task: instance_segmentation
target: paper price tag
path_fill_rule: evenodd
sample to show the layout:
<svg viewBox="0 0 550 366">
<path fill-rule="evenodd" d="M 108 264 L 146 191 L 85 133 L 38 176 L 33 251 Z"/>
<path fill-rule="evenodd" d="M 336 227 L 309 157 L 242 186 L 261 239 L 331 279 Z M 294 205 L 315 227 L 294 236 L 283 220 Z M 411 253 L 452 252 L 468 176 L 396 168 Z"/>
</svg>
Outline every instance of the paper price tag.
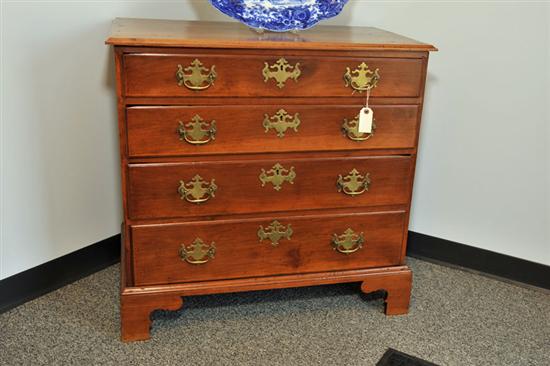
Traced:
<svg viewBox="0 0 550 366">
<path fill-rule="evenodd" d="M 358 131 L 361 133 L 371 133 L 372 131 L 373 115 L 373 110 L 367 107 L 363 107 L 365 108 L 362 108 L 359 114 L 359 122 Z"/>
</svg>

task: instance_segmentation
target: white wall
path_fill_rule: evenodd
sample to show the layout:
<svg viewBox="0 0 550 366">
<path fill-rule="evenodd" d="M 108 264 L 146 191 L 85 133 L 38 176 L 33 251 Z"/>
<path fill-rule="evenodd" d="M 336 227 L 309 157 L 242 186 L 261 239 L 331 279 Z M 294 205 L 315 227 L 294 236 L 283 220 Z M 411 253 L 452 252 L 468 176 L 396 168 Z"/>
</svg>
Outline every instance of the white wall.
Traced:
<svg viewBox="0 0 550 366">
<path fill-rule="evenodd" d="M 432 43 L 441 49 L 431 57 L 411 228 L 416 231 L 550 265 L 550 122 L 548 103 L 550 99 L 550 5 L 546 3 L 459 3 L 350 1 L 343 14 L 329 23 L 377 26 Z M 110 22 L 115 16 L 133 17 L 228 20 L 205 1 L 79 1 L 65 2 L 43 1 L 6 1 L 2 2 L 1 147 L 0 171 L 1 181 L 0 280 L 118 233 L 121 215 L 112 53 L 103 42 L 109 31 Z"/>
</svg>

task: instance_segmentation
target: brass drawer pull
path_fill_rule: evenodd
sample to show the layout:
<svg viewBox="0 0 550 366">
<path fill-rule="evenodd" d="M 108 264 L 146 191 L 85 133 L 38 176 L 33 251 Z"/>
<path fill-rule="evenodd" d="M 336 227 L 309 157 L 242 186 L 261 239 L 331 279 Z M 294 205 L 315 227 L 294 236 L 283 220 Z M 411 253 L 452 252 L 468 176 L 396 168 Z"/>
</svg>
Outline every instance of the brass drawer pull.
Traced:
<svg viewBox="0 0 550 366">
<path fill-rule="evenodd" d="M 280 240 L 285 239 L 290 240 L 293 233 L 290 223 L 286 227 L 276 220 L 274 220 L 271 224 L 264 229 L 264 228 L 261 224 L 257 234 L 259 238 L 260 242 L 266 239 L 270 240 L 272 246 L 278 246 Z"/>
<path fill-rule="evenodd" d="M 184 86 L 191 90 L 198 91 L 207 89 L 214 84 L 217 77 L 214 64 L 210 69 L 204 67 L 202 63 L 199 59 L 195 59 L 189 66 L 185 68 L 180 64 L 177 65 L 176 78 L 178 86 Z"/>
<path fill-rule="evenodd" d="M 180 258 L 191 264 L 203 264 L 214 258 L 216 250 L 215 243 L 213 242 L 209 245 L 205 244 L 203 240 L 199 238 L 196 238 L 193 243 L 186 247 L 185 244 L 181 244 L 179 252 Z"/>
<path fill-rule="evenodd" d="M 349 227 L 342 235 L 334 234 L 333 235 L 331 244 L 334 250 L 344 254 L 350 254 L 355 252 L 362 248 L 365 241 L 363 232 L 357 234 Z"/>
<path fill-rule="evenodd" d="M 203 180 L 203 178 L 199 175 L 195 175 L 191 181 L 187 183 L 181 180 L 179 185 L 178 192 L 182 200 L 184 199 L 189 202 L 198 204 L 207 201 L 211 198 L 215 197 L 215 193 L 218 187 L 217 187 L 213 178 L 210 183 Z"/>
<path fill-rule="evenodd" d="M 374 136 L 374 134 L 376 127 L 375 120 L 373 120 L 371 133 L 362 133 L 358 131 L 359 125 L 359 114 L 353 120 L 349 120 L 345 117 L 342 126 L 342 132 L 345 136 L 351 140 L 356 141 L 364 141 L 369 139 Z"/>
<path fill-rule="evenodd" d="M 338 192 L 342 192 L 348 195 L 353 196 L 359 195 L 367 191 L 371 182 L 368 172 L 363 176 L 354 168 L 349 174 L 344 177 L 341 175 L 338 176 L 337 183 Z"/>
<path fill-rule="evenodd" d="M 280 109 L 276 114 L 270 117 L 268 114 L 264 114 L 263 126 L 266 133 L 271 129 L 273 129 L 277 132 L 277 136 L 280 138 L 284 137 L 287 129 L 292 128 L 297 133 L 301 122 L 299 118 L 299 114 L 297 112 L 293 117 L 289 114 L 284 109 Z"/>
<path fill-rule="evenodd" d="M 277 163 L 270 170 L 266 171 L 262 168 L 259 178 L 262 183 L 262 187 L 264 187 L 266 183 L 272 183 L 274 189 L 278 191 L 282 189 L 282 184 L 286 181 L 293 185 L 296 174 L 293 166 L 288 169 L 284 168 L 281 164 Z"/>
<path fill-rule="evenodd" d="M 370 90 L 375 87 L 376 87 L 380 77 L 378 68 L 373 71 L 369 69 L 369 68 L 365 62 L 363 62 L 356 68 L 352 72 L 348 66 L 344 75 L 344 82 L 346 87 L 351 87 L 354 93 L 356 91 L 362 92 Z"/>
<path fill-rule="evenodd" d="M 180 140 L 184 140 L 190 144 L 196 145 L 200 145 L 205 144 L 215 139 L 216 131 L 216 121 L 214 120 L 208 123 L 203 120 L 199 115 L 195 115 L 189 123 L 185 124 L 181 121 L 179 121 L 179 126 L 177 130 L 178 135 L 180 136 Z"/>
<path fill-rule="evenodd" d="M 264 82 L 267 83 L 269 79 L 274 78 L 277 83 L 277 87 L 282 88 L 285 86 L 285 82 L 289 79 L 292 79 L 297 82 L 300 75 L 301 75 L 301 71 L 299 67 L 301 63 L 296 63 L 296 65 L 292 66 L 289 64 L 285 58 L 281 58 L 274 63 L 276 64 L 270 65 L 265 61 L 264 66 L 262 73 L 264 77 Z"/>
</svg>

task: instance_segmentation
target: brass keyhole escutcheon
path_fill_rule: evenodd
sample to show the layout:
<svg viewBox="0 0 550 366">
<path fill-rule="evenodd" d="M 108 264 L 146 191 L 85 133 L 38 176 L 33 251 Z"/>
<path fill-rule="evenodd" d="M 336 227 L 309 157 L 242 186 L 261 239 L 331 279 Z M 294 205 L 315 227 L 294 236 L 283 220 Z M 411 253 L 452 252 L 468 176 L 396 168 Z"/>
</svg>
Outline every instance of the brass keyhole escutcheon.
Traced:
<svg viewBox="0 0 550 366">
<path fill-rule="evenodd" d="M 375 131 L 376 127 L 375 120 L 373 120 L 371 133 L 365 133 L 359 132 L 359 114 L 353 120 L 349 120 L 345 117 L 341 129 L 343 134 L 348 138 L 353 141 L 365 141 L 369 139 L 374 136 Z"/>
<path fill-rule="evenodd" d="M 344 254 L 350 254 L 355 252 L 362 248 L 365 241 L 363 232 L 357 234 L 349 227 L 342 235 L 334 234 L 333 235 L 331 244 L 334 250 Z"/>
<path fill-rule="evenodd" d="M 257 233 L 259 238 L 260 242 L 266 239 L 270 240 L 272 246 L 278 246 L 281 239 L 285 239 L 290 240 L 293 233 L 290 223 L 286 227 L 276 220 L 274 220 L 270 225 L 265 228 L 261 225 Z"/>
<path fill-rule="evenodd" d="M 264 63 L 264 67 L 262 71 L 264 78 L 264 82 L 267 83 L 271 79 L 275 79 L 277 87 L 281 89 L 284 87 L 287 80 L 291 79 L 297 82 L 300 75 L 301 75 L 300 64 L 301 63 L 297 63 L 293 66 L 289 64 L 285 58 L 281 58 L 272 65 L 270 65 L 266 62 Z"/>
<path fill-rule="evenodd" d="M 362 194 L 368 190 L 371 182 L 368 172 L 364 175 L 359 174 L 358 169 L 353 169 L 349 174 L 345 176 L 339 175 L 337 181 L 337 186 L 338 192 L 342 192 L 347 195 L 354 196 Z"/>
<path fill-rule="evenodd" d="M 215 69 L 215 65 L 213 65 L 209 68 L 204 67 L 202 63 L 199 59 L 195 59 L 189 66 L 184 68 L 181 64 L 178 64 L 176 74 L 176 78 L 178 86 L 184 86 L 191 90 L 198 91 L 207 89 L 213 85 L 217 77 Z"/>
<path fill-rule="evenodd" d="M 182 243 L 179 252 L 180 258 L 191 264 L 203 264 L 214 258 L 216 250 L 215 243 L 213 242 L 209 245 L 205 244 L 201 238 L 196 238 L 190 246 L 186 246 Z"/>
<path fill-rule="evenodd" d="M 380 79 L 379 69 L 377 68 L 373 71 L 369 69 L 368 65 L 363 61 L 357 68 L 352 71 L 348 66 L 344 75 L 344 83 L 346 87 L 351 87 L 353 90 L 353 94 L 356 91 L 362 92 L 370 90 L 376 87 L 378 82 Z"/>
<path fill-rule="evenodd" d="M 270 170 L 261 169 L 261 173 L 259 178 L 262 183 L 262 188 L 267 183 L 272 183 L 274 190 L 278 191 L 282 189 L 282 185 L 284 182 L 288 182 L 293 185 L 296 174 L 293 166 L 288 169 L 284 168 L 280 163 L 276 163 Z"/>
<path fill-rule="evenodd" d="M 214 178 L 209 182 L 204 181 L 200 175 L 195 175 L 192 180 L 187 183 L 181 180 L 178 189 L 181 199 L 189 202 L 198 204 L 207 201 L 212 198 L 215 197 L 215 193 L 218 187 L 216 186 Z"/>
<path fill-rule="evenodd" d="M 216 132 L 217 132 L 215 119 L 209 122 L 204 121 L 199 115 L 195 115 L 189 123 L 185 124 L 180 120 L 177 132 L 181 140 L 193 145 L 202 145 L 207 143 L 215 139 Z"/>
<path fill-rule="evenodd" d="M 264 126 L 266 134 L 270 129 L 274 129 L 277 133 L 277 137 L 281 138 L 285 136 L 285 132 L 290 128 L 297 132 L 301 122 L 299 118 L 299 114 L 297 113 L 293 116 L 287 113 L 286 109 L 281 109 L 271 117 L 267 114 L 264 115 L 263 125 Z"/>
</svg>

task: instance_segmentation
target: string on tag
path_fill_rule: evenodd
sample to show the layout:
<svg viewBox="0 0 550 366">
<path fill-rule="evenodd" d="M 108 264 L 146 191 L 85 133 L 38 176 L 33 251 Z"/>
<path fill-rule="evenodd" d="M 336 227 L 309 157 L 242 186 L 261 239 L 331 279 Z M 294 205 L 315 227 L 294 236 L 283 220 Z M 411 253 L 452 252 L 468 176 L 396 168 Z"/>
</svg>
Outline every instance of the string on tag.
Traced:
<svg viewBox="0 0 550 366">
<path fill-rule="evenodd" d="M 359 115 L 358 132 L 363 133 L 372 133 L 372 127 L 374 118 L 372 109 L 369 107 L 370 91 L 370 87 L 367 91 L 365 106 L 360 111 Z"/>
</svg>

